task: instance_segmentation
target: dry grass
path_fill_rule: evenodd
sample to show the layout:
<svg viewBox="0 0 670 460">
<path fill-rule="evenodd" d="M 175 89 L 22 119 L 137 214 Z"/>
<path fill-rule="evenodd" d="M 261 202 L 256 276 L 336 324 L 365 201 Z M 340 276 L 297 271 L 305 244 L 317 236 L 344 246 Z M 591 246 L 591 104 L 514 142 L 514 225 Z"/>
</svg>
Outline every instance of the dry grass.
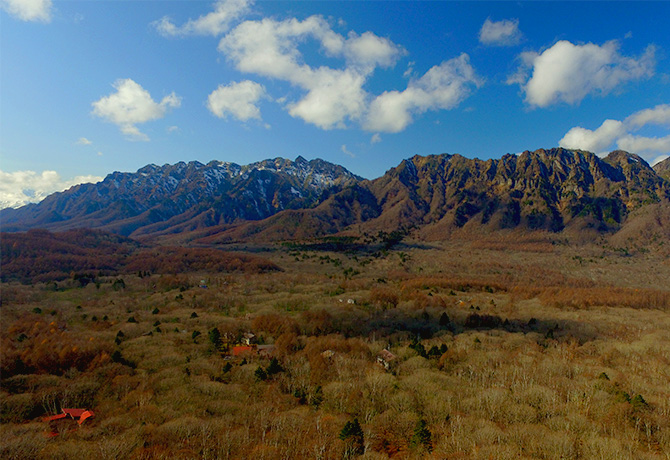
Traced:
<svg viewBox="0 0 670 460">
<path fill-rule="evenodd" d="M 647 252 L 625 256 L 596 246 L 578 248 L 529 242 L 525 249 L 514 251 L 497 244 L 406 246 L 374 258 L 332 253 L 324 264 L 323 253 L 278 250 L 269 256 L 285 271 L 265 274 L 184 273 L 176 276 L 124 277 L 125 289 L 114 289 L 111 282 L 55 291 L 45 286 L 3 286 L 2 359 L 0 450 L 1 458 L 305 458 L 343 458 L 352 454 L 350 440 L 339 438 L 344 425 L 356 418 L 364 430 L 363 458 L 621 458 L 666 459 L 670 457 L 670 288 L 651 281 L 670 270 Z M 232 343 L 251 330 L 262 343 L 273 344 L 281 369 L 260 379 L 258 369 L 270 370 L 270 358 L 254 355 L 229 360 L 208 338 L 214 327 Z M 91 407 L 97 416 L 79 429 L 48 439 L 40 416 L 68 405 Z M 417 421 L 424 420 L 432 436 L 429 446 L 412 442 Z M 384 347 L 397 356 L 387 371 L 375 359 Z M 623 267 L 629 269 L 627 278 L 617 277 Z M 196 287 L 206 278 L 208 289 Z M 428 353 L 445 345 L 446 352 Z M 72 357 L 75 367 L 64 365 Z"/>
</svg>

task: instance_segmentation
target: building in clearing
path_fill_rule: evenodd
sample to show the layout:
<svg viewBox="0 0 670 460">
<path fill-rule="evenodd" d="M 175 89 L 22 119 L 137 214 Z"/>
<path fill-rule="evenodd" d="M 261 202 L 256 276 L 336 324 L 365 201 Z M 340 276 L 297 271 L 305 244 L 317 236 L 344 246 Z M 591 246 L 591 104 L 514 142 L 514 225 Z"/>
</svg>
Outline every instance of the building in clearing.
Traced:
<svg viewBox="0 0 670 460">
<path fill-rule="evenodd" d="M 390 369 L 393 363 L 398 357 L 386 349 L 382 349 L 379 353 L 377 357 L 377 362 L 383 366 L 386 370 Z"/>
</svg>

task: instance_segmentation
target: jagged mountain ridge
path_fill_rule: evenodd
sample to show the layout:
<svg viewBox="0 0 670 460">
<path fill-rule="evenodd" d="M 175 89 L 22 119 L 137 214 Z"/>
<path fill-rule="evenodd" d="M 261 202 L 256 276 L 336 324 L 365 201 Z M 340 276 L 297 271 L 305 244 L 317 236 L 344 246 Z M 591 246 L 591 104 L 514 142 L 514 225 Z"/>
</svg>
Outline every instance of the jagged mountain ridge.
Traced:
<svg viewBox="0 0 670 460">
<path fill-rule="evenodd" d="M 318 159 L 309 161 L 299 156 L 295 161 L 277 158 L 242 166 L 233 163 L 213 161 L 205 165 L 197 161 L 164 166 L 148 165 L 133 173 L 114 172 L 98 184 L 82 184 L 64 192 L 51 195 L 41 202 L 12 210 L 1 210 L 3 229 L 10 231 L 41 227 L 56 231 L 83 227 L 103 229 L 126 235 L 140 235 L 177 227 L 182 231 L 205 226 L 228 224 L 238 221 L 263 219 L 286 209 L 303 209 L 316 205 L 325 191 L 333 187 L 356 183 L 362 180 L 342 167 Z"/>
<path fill-rule="evenodd" d="M 646 202 L 657 202 L 663 197 L 668 198 L 668 183 L 657 175 L 647 163 L 637 155 L 616 151 L 603 159 L 589 152 L 560 149 L 526 151 L 519 155 L 506 155 L 499 159 L 486 160 L 468 159 L 459 155 L 416 156 L 403 162 L 374 183 L 372 187 L 376 195 L 382 198 L 383 215 L 394 215 L 399 224 L 422 225 L 438 224 L 446 219 L 448 225 L 462 227 L 474 218 L 482 225 L 494 221 L 494 227 L 502 228 L 523 225 L 532 229 L 562 230 L 575 217 L 591 217 L 603 226 L 616 227 L 622 223 L 628 211 Z M 406 200 L 398 200 L 397 196 L 406 196 Z"/>
<path fill-rule="evenodd" d="M 604 159 L 585 151 L 556 148 L 505 156 L 484 161 L 456 155 L 413 156 L 373 181 L 363 180 L 339 166 L 320 160 L 307 161 L 299 157 L 294 162 L 278 158 L 244 166 L 219 162 L 148 166 L 135 173 L 114 173 L 98 184 L 86 184 L 49 197 L 41 203 L 1 213 L 4 228 L 10 230 L 43 227 L 53 230 L 78 227 L 100 228 L 135 237 L 197 232 L 202 243 L 210 243 L 246 240 L 279 240 L 329 235 L 355 227 L 356 231 L 392 230 L 401 227 L 416 227 L 423 238 L 438 239 L 460 229 L 467 231 L 477 228 L 492 230 L 517 227 L 559 232 L 565 229 L 591 229 L 598 232 L 619 230 L 633 210 L 670 201 L 670 184 L 637 155 L 615 150 Z"/>
<path fill-rule="evenodd" d="M 590 152 L 567 150 L 561 148 L 522 153 L 484 161 L 456 155 L 415 156 L 405 160 L 378 179 L 360 184 L 368 192 L 352 197 L 350 190 L 343 190 L 314 209 L 281 213 L 259 222 L 250 222 L 209 235 L 201 241 L 208 243 L 253 239 L 261 241 L 304 237 L 312 229 L 312 235 L 325 235 L 352 228 L 354 233 L 414 227 L 422 238 L 437 240 L 455 232 L 470 233 L 474 230 L 494 231 L 507 228 L 521 228 L 559 232 L 567 228 L 579 232 L 586 230 L 598 233 L 616 231 L 622 226 L 631 212 L 641 207 L 670 202 L 670 183 L 656 174 L 650 166 L 637 155 L 616 151 L 603 159 Z M 343 208 L 365 210 L 361 212 L 345 214 L 347 218 L 335 218 Z"/>
</svg>

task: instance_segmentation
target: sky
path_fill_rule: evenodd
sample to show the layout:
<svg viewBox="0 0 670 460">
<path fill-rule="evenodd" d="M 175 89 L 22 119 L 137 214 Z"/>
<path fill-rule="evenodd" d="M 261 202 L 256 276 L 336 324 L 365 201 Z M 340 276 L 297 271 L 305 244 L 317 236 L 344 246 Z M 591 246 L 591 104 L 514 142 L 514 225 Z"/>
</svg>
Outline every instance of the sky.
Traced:
<svg viewBox="0 0 670 460">
<path fill-rule="evenodd" d="M 97 182 L 113 171 L 133 172 L 145 165 L 215 160 L 246 164 L 274 157 L 320 159 L 340 164 L 359 176 L 374 179 L 410 156 L 447 153 L 482 159 L 499 158 L 505 154 L 558 146 L 587 150 L 602 155 L 619 148 L 637 154 L 652 164 L 670 155 L 670 2 L 349 1 L 157 0 L 94 1 L 0 0 L 0 207 L 19 206 L 82 182 Z"/>
</svg>

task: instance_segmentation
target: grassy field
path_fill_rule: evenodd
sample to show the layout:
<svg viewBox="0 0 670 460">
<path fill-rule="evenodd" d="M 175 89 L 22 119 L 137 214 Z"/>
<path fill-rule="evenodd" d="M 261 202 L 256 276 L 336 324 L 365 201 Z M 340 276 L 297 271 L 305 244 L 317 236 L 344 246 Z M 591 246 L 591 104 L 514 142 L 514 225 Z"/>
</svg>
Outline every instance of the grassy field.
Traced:
<svg viewBox="0 0 670 460">
<path fill-rule="evenodd" d="M 527 458 L 670 459 L 670 263 L 662 243 L 650 248 L 612 247 L 605 243 L 576 246 L 540 237 L 502 241 L 426 243 L 407 241 L 389 248 L 290 246 L 239 248 L 270 260 L 283 270 L 264 273 L 212 272 L 102 276 L 84 286 L 75 279 L 30 285 L 2 284 L 2 354 L 0 458 L 159 459 L 224 458 L 282 459 L 389 458 Z M 79 426 L 46 424 L 41 418 L 67 408 L 91 408 L 96 415 Z M 238 348 L 247 337 L 252 350 Z"/>
</svg>

